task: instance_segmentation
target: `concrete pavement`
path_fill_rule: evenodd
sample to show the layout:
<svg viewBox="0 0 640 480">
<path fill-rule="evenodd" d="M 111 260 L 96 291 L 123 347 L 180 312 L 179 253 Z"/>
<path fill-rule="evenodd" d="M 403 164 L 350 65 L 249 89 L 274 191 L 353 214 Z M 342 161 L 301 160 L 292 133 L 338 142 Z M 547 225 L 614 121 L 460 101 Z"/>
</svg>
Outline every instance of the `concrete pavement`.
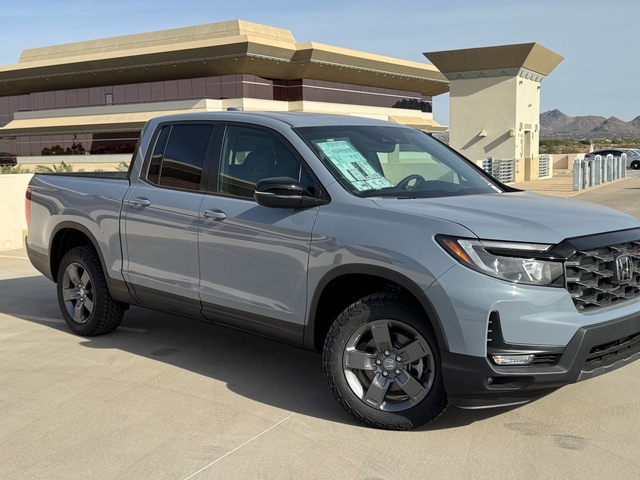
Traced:
<svg viewBox="0 0 640 480">
<path fill-rule="evenodd" d="M 563 388 L 535 402 L 518 408 L 466 411 L 452 408 L 430 426 L 413 432 L 387 432 L 365 428 L 351 421 L 326 390 L 318 355 L 247 334 L 170 315 L 134 308 L 127 312 L 121 328 L 109 335 L 88 339 L 72 335 L 60 317 L 54 285 L 32 268 L 22 249 L 0 252 L 0 479 L 384 479 L 605 478 L 637 478 L 640 467 L 640 362 L 591 380 Z M 607 204 L 640 218 L 640 178 L 628 178 L 575 195 L 574 199 Z"/>
<path fill-rule="evenodd" d="M 514 187 L 546 195 L 569 198 L 608 206 L 640 219 L 640 171 L 628 170 L 626 178 L 603 184 L 577 192 L 573 191 L 573 178 L 571 173 L 562 173 L 554 176 L 553 178 L 535 181 L 523 182 L 512 184 Z"/>
<path fill-rule="evenodd" d="M 539 193 L 552 196 L 565 197 L 575 196 L 574 195 L 579 192 L 573 192 L 573 178 L 572 173 L 555 173 L 553 177 L 545 179 L 532 181 L 528 181 L 511 184 L 509 185 L 525 190 L 530 190 Z"/>
</svg>

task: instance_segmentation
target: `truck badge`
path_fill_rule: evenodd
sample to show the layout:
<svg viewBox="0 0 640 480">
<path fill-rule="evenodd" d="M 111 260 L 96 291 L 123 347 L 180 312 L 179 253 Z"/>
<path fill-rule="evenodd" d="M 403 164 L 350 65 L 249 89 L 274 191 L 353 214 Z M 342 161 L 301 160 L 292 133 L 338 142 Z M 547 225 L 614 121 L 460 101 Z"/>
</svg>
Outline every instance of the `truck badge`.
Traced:
<svg viewBox="0 0 640 480">
<path fill-rule="evenodd" d="M 621 255 L 616 258 L 616 267 L 617 279 L 619 284 L 629 283 L 633 279 L 634 264 L 631 255 L 626 255 Z"/>
</svg>

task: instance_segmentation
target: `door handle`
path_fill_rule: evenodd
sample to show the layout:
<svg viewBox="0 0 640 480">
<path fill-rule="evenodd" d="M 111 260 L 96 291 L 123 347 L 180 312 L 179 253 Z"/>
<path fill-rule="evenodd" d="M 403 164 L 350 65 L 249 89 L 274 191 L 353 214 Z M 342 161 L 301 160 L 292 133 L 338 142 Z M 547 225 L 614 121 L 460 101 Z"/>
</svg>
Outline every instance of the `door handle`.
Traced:
<svg viewBox="0 0 640 480">
<path fill-rule="evenodd" d="M 129 201 L 130 204 L 134 206 L 139 207 L 149 206 L 151 205 L 151 201 L 144 197 L 137 197 Z"/>
<path fill-rule="evenodd" d="M 203 216 L 210 219 L 217 220 L 223 220 L 227 218 L 226 214 L 220 210 L 216 209 L 208 209 L 203 212 Z"/>
</svg>

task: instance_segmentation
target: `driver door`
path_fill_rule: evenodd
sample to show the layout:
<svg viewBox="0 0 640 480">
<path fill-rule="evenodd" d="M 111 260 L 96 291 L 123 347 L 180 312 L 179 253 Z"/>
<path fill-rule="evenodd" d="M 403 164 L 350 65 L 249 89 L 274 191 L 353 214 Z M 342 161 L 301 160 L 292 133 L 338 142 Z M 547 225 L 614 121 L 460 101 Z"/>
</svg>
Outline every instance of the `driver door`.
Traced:
<svg viewBox="0 0 640 480">
<path fill-rule="evenodd" d="M 226 129 L 221 149 L 221 158 L 217 177 L 216 194 L 206 195 L 201 206 L 202 222 L 200 228 L 200 293 L 205 317 L 223 323 L 227 321 L 242 328 L 293 341 L 300 339 L 305 318 L 307 291 L 307 269 L 312 230 L 318 207 L 304 209 L 270 208 L 258 205 L 253 197 L 256 181 L 270 177 L 292 177 L 299 180 L 309 189 L 320 190 L 293 149 L 273 131 L 248 126 L 228 125 Z"/>
</svg>

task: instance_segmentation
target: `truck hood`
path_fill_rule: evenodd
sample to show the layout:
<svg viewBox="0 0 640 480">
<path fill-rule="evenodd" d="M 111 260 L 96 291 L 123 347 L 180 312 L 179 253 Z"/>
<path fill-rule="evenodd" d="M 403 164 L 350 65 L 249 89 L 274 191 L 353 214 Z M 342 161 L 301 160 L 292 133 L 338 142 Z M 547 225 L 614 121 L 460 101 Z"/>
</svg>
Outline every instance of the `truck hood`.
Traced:
<svg viewBox="0 0 640 480">
<path fill-rule="evenodd" d="M 376 199 L 375 203 L 382 208 L 402 213 L 446 220 L 456 223 L 465 227 L 478 237 L 484 239 L 554 244 L 568 238 L 640 227 L 640 222 L 634 218 L 611 208 L 589 203 L 567 199 L 546 196 L 524 191 L 520 192 L 466 196 L 445 197 L 425 199 Z"/>
</svg>

